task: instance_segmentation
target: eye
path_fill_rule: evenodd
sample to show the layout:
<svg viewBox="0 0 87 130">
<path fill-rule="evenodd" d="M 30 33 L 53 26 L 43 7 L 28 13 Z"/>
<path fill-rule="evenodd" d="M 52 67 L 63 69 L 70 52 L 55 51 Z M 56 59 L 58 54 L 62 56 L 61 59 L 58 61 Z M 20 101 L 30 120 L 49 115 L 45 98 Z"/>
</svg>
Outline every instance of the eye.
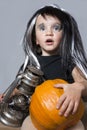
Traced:
<svg viewBox="0 0 87 130">
<path fill-rule="evenodd" d="M 46 27 L 42 26 L 41 25 L 40 30 L 44 31 L 46 29 L 44 28 Z"/>
<path fill-rule="evenodd" d="M 42 24 L 38 26 L 39 30 L 44 31 L 45 30 L 45 26 Z"/>
<path fill-rule="evenodd" d="M 59 24 L 57 24 L 53 26 L 53 29 L 56 31 L 60 31 L 61 29 L 61 25 Z"/>
</svg>

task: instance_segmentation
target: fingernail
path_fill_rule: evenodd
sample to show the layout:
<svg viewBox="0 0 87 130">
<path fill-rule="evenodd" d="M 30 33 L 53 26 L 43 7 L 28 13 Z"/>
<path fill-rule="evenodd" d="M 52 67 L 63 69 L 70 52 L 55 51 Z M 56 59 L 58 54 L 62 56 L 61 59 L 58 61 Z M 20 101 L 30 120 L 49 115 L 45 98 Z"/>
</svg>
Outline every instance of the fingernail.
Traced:
<svg viewBox="0 0 87 130">
<path fill-rule="evenodd" d="M 59 109 L 59 106 L 57 104 L 56 108 Z"/>
<path fill-rule="evenodd" d="M 59 111 L 59 115 L 61 116 L 62 114 L 63 113 Z"/>
</svg>

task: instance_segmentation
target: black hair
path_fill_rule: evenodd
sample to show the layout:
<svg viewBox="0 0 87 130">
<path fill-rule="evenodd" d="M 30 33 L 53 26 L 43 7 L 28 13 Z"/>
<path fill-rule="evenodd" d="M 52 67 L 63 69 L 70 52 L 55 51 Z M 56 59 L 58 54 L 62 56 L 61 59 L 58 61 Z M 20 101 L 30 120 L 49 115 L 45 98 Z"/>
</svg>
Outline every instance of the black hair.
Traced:
<svg viewBox="0 0 87 130">
<path fill-rule="evenodd" d="M 39 50 L 40 50 L 36 44 L 35 30 L 35 26 L 36 20 L 39 15 L 42 15 L 44 18 L 47 14 L 48 15 L 55 17 L 59 19 L 63 27 L 63 35 L 61 43 L 58 50 L 58 54 L 59 52 L 62 58 L 62 64 L 68 66 L 68 64 L 71 60 L 71 64 L 75 63 L 82 71 L 85 75 L 87 78 L 87 60 L 85 52 L 82 41 L 81 37 L 76 20 L 70 15 L 72 14 L 70 14 L 58 7 L 53 5 L 49 5 L 51 6 L 45 6 L 36 11 L 34 15 L 32 16 L 27 25 L 27 28 L 24 36 L 23 43 L 24 50 L 26 55 L 29 55 L 30 48 L 34 54 L 36 54 L 40 52 Z"/>
</svg>

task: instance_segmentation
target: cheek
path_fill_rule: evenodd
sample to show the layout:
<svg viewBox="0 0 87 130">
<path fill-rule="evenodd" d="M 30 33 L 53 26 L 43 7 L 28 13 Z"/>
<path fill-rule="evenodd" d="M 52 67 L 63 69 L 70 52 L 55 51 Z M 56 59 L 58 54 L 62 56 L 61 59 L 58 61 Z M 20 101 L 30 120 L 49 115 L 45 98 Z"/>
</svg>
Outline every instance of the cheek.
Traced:
<svg viewBox="0 0 87 130">
<path fill-rule="evenodd" d="M 38 35 L 37 33 L 36 35 L 36 44 L 38 45 L 39 44 Z"/>
<path fill-rule="evenodd" d="M 58 41 L 59 44 L 61 42 L 63 35 L 62 31 L 61 33 L 60 33 L 56 36 L 56 40 Z"/>
<path fill-rule="evenodd" d="M 39 45 L 42 43 L 43 43 L 44 39 L 44 37 L 41 33 L 37 33 L 36 36 L 36 44 Z"/>
<path fill-rule="evenodd" d="M 39 45 L 39 43 L 37 39 L 36 40 L 36 45 Z"/>
<path fill-rule="evenodd" d="M 36 38 L 36 45 L 40 45 L 41 41 L 40 39 Z"/>
</svg>

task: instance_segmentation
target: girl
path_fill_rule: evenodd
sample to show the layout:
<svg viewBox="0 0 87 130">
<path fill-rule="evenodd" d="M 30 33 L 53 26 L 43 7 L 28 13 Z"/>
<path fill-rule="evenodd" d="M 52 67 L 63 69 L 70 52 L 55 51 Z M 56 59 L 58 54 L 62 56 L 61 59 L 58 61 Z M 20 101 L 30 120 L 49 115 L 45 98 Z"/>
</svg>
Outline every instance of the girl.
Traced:
<svg viewBox="0 0 87 130">
<path fill-rule="evenodd" d="M 60 78 L 64 79 L 70 83 L 67 85 L 62 84 L 58 85 L 55 85 L 55 87 L 61 87 L 64 89 L 65 93 L 61 96 L 59 101 L 57 105 L 57 109 L 61 107 L 60 111 L 60 115 L 64 115 L 66 118 L 70 113 L 74 114 L 77 110 L 79 103 L 81 97 L 86 96 L 87 92 L 87 79 L 86 81 L 87 75 L 87 59 L 86 59 L 84 51 L 80 34 L 75 20 L 70 14 L 59 8 L 56 6 L 52 5 L 50 6 L 46 6 L 38 10 L 33 16 L 30 20 L 28 24 L 27 29 L 25 33 L 23 45 L 24 45 L 24 49 L 27 55 L 28 55 L 29 50 L 28 48 L 30 47 L 36 56 L 40 64 L 41 68 L 44 73 L 44 79 L 51 79 Z M 80 120 L 77 125 L 72 128 L 69 129 L 71 130 L 83 130 L 84 128 Z M 25 129 L 26 125 L 28 129 L 27 123 L 30 119 L 27 117 L 24 122 L 21 130 Z"/>
<path fill-rule="evenodd" d="M 57 105 L 58 110 L 61 106 L 60 113 L 58 113 L 62 116 L 63 114 L 66 118 L 69 114 L 73 114 L 77 111 L 79 104 L 79 102 L 81 98 L 86 96 L 87 94 L 87 61 L 81 38 L 76 21 L 75 20 L 70 14 L 56 6 L 57 5 L 50 5 L 39 9 L 35 13 L 29 21 L 27 27 L 24 37 L 23 42 L 23 46 L 25 53 L 26 56 L 29 57 L 30 62 L 29 60 L 28 64 L 31 64 L 30 63 L 43 71 L 44 75 L 43 77 L 45 80 L 50 79 L 60 78 L 66 80 L 70 84 L 56 84 L 55 87 L 60 87 L 64 89 L 64 94 L 61 96 Z M 31 130 L 35 130 L 35 129 L 31 122 L 29 117 L 27 117 L 24 121 L 21 129 L 23 130 L 27 130 L 30 128 Z M 80 120 L 76 125 L 66 130 L 84 130 L 84 126 Z M 35 57 L 37 65 L 34 61 L 31 63 L 30 51 L 33 52 L 33 56 Z M 30 126 L 29 124 L 30 121 Z"/>
</svg>

